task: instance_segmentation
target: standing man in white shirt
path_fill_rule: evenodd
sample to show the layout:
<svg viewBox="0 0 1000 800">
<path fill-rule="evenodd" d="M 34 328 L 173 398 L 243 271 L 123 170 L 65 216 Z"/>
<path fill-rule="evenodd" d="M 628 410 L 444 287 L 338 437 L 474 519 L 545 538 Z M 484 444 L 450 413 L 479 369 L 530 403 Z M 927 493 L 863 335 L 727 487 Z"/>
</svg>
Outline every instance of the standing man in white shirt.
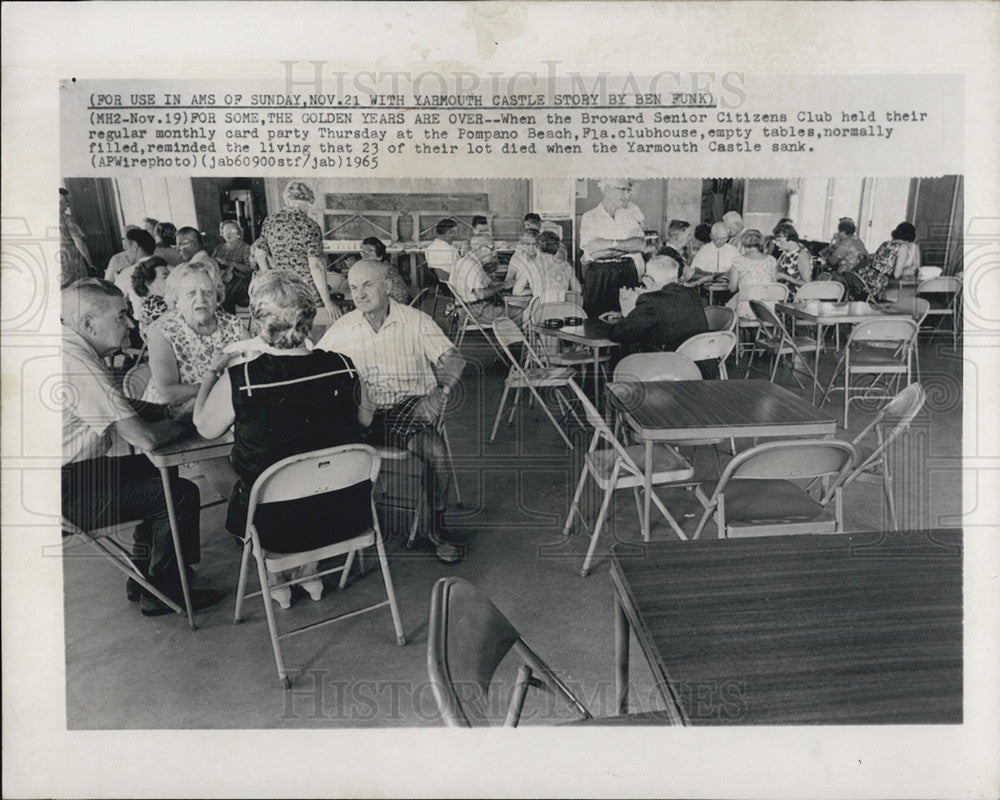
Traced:
<svg viewBox="0 0 1000 800">
<path fill-rule="evenodd" d="M 631 179 L 615 178 L 599 181 L 602 199 L 598 206 L 582 215 L 580 226 L 580 241 L 583 252 L 582 257 L 584 308 L 589 316 L 595 317 L 609 310 L 619 310 L 619 288 L 636 286 L 644 268 L 642 253 L 645 243 L 642 212 L 630 199 L 633 189 Z"/>
</svg>

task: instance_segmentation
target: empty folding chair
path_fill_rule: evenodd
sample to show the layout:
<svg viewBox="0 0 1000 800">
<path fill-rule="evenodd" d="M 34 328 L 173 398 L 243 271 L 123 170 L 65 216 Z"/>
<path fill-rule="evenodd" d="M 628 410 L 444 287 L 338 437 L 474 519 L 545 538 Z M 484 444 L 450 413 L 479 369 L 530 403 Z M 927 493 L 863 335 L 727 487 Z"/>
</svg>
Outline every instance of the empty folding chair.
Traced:
<svg viewBox="0 0 1000 800">
<path fill-rule="evenodd" d="M 586 578 L 615 489 L 633 488 L 639 520 L 645 519 L 638 489 L 644 486 L 644 471 L 638 464 L 645 461 L 645 445 L 639 444 L 626 447 L 620 442 L 586 395 L 575 382 L 570 381 L 570 385 L 594 432 L 563 529 L 563 535 L 568 537 L 575 517 L 586 523 L 578 505 L 589 476 L 604 493 L 580 575 Z M 689 485 L 694 473 L 693 466 L 669 444 L 653 443 L 651 487 Z M 681 540 L 688 538 L 655 492 L 651 492 L 651 500 Z M 644 541 L 649 541 L 649 530 L 643 526 L 642 533 Z"/>
<path fill-rule="evenodd" d="M 719 538 L 788 534 L 841 532 L 843 527 L 841 488 L 855 459 L 855 450 L 851 444 L 836 440 L 795 440 L 763 443 L 732 458 L 716 485 L 704 484 L 695 490 L 705 509 L 692 538 L 698 538 L 710 518 L 714 518 Z M 813 497 L 802 484 L 813 485 L 822 478 L 820 497 Z"/>
<path fill-rule="evenodd" d="M 773 360 L 769 380 L 773 383 L 782 357 L 789 356 L 789 370 L 797 385 L 802 389 L 802 385 L 795 372 L 801 371 L 809 376 L 812 381 L 816 382 L 816 377 L 810 364 L 810 359 L 802 351 L 806 349 L 813 350 L 817 344 L 814 338 L 803 336 L 794 337 L 790 335 L 777 315 L 763 302 L 751 300 L 750 305 L 759 323 L 757 335 L 748 365 L 748 372 L 752 367 L 756 352 L 766 352 L 772 354 Z M 801 366 L 797 371 L 796 362 Z"/>
<path fill-rule="evenodd" d="M 962 281 L 954 276 L 940 276 L 921 282 L 918 286 L 916 292 L 917 297 L 928 300 L 930 305 L 927 316 L 935 319 L 935 326 L 931 331 L 931 335 L 937 333 L 946 320 L 951 320 L 951 330 L 953 341 L 953 347 L 957 347 L 957 340 L 961 323 L 961 311 Z"/>
<path fill-rule="evenodd" d="M 560 699 L 571 719 L 588 719 L 592 716 L 544 661 L 530 648 L 516 629 L 485 595 L 467 581 L 454 577 L 445 577 L 438 580 L 432 591 L 428 628 L 427 667 L 433 693 L 444 723 L 451 727 L 484 727 L 500 720 L 501 708 L 491 714 L 490 688 L 498 668 L 512 650 L 521 661 L 502 723 L 506 727 L 516 727 L 520 720 L 528 689 L 540 689 Z"/>
<path fill-rule="evenodd" d="M 729 331 L 698 333 L 681 344 L 676 350 L 677 354 L 683 355 L 695 362 L 708 361 L 717 361 L 720 379 L 729 379 L 725 364 L 736 345 L 736 333 Z"/>
<path fill-rule="evenodd" d="M 509 366 L 508 374 L 504 382 L 504 388 L 494 421 L 489 441 L 494 441 L 510 390 L 515 390 L 515 396 L 512 402 L 508 424 L 512 424 L 522 389 L 527 389 L 556 429 L 567 446 L 572 449 L 572 443 L 539 393 L 538 389 L 548 387 L 556 389 L 568 387 L 572 383 L 573 369 L 568 367 L 547 367 L 527 341 L 523 333 L 511 319 L 502 317 L 493 322 L 493 331 Z M 524 366 L 520 363 L 510 348 L 516 344 L 521 345 L 524 351 Z M 572 408 L 557 390 L 555 395 L 561 411 L 569 412 Z"/>
<path fill-rule="evenodd" d="M 487 328 L 481 323 L 467 303 L 455 291 L 453 286 L 449 283 L 449 287 L 458 317 L 458 328 L 455 339 L 456 348 L 461 349 L 465 334 L 470 329 L 474 329 L 480 333 L 501 360 L 502 356 Z"/>
<path fill-rule="evenodd" d="M 389 605 L 398 645 L 404 645 L 405 641 L 377 515 L 371 496 L 371 488 L 379 474 L 380 460 L 375 450 L 367 445 L 351 444 L 295 455 L 277 462 L 262 473 L 255 482 L 250 493 L 242 559 L 238 581 L 234 622 L 241 622 L 243 602 L 246 597 L 262 596 L 275 661 L 280 681 L 287 690 L 291 684 L 291 677 L 285 666 L 280 645 L 282 639 Z M 356 535 L 305 552 L 293 553 L 266 552 L 262 548 L 255 521 L 258 505 L 290 501 L 332 492 L 368 483 L 367 497 L 371 518 L 371 526 Z M 328 574 L 341 572 L 340 589 L 345 586 L 355 551 L 375 544 L 386 592 L 386 600 L 284 632 L 279 632 L 272 606 L 272 590 L 319 579 Z M 342 555 L 347 555 L 344 565 L 325 569 L 271 586 L 268 579 L 268 573 L 278 573 Z M 249 595 L 245 594 L 250 554 L 255 558 L 260 590 Z M 339 528 L 331 519 L 331 539 Z"/>
<path fill-rule="evenodd" d="M 816 280 L 804 284 L 798 287 L 795 293 L 796 302 L 801 301 L 816 300 L 830 302 L 842 302 L 846 288 L 844 284 L 833 280 Z M 792 319 L 792 334 L 795 335 L 798 327 L 814 329 L 818 326 L 814 322 Z M 840 326 L 834 326 L 837 350 L 840 348 Z"/>
<path fill-rule="evenodd" d="M 744 329 L 753 331 L 760 327 L 756 317 L 748 317 L 748 305 L 751 300 L 758 300 L 767 304 L 771 307 L 778 302 L 784 302 L 788 299 L 789 289 L 788 284 L 777 282 L 760 284 L 749 284 L 740 288 L 735 298 L 735 306 L 737 314 L 736 332 L 737 336 L 736 361 L 740 360 L 746 346 L 743 341 L 743 333 Z"/>
<path fill-rule="evenodd" d="M 867 400 L 893 398 L 900 380 L 910 383 L 912 372 L 912 360 L 917 334 L 917 325 L 912 319 L 898 316 L 885 316 L 860 323 L 854 327 L 823 396 L 821 405 L 825 403 L 830 393 L 834 391 L 844 391 L 844 429 L 849 426 L 849 407 L 851 400 L 860 395 Z M 886 391 L 880 394 L 873 391 L 878 380 L 886 376 L 892 376 L 892 381 L 886 385 Z M 872 378 L 872 382 L 862 388 L 853 383 L 852 377 L 869 374 Z M 835 383 L 842 374 L 844 380 L 843 387 L 835 387 Z"/>
<path fill-rule="evenodd" d="M 918 328 L 918 338 L 914 343 L 913 353 L 914 357 L 914 370 L 917 382 L 921 379 L 919 347 L 919 330 L 928 315 L 930 308 L 930 302 L 923 298 L 911 297 L 899 300 L 894 303 L 894 311 L 910 313 Z"/>
<path fill-rule="evenodd" d="M 857 463 L 844 482 L 845 487 L 854 481 L 882 484 L 892 531 L 899 529 L 893 493 L 892 476 L 888 459 L 888 447 L 908 428 L 925 403 L 926 395 L 919 382 L 906 387 L 881 409 L 877 415 L 852 441 L 858 455 Z"/>
<path fill-rule="evenodd" d="M 734 309 L 726 306 L 710 305 L 704 309 L 710 331 L 731 331 L 735 332 L 737 324 L 737 315 Z"/>
</svg>

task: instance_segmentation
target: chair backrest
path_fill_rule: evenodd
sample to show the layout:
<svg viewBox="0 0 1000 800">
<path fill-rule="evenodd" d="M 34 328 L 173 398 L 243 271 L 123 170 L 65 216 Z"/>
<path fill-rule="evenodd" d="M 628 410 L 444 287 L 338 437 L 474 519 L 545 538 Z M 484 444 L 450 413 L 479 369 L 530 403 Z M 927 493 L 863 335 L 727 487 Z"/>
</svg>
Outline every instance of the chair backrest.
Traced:
<svg viewBox="0 0 1000 800">
<path fill-rule="evenodd" d="M 958 278 L 954 276 L 940 276 L 919 282 L 916 291 L 916 295 L 927 294 L 955 294 L 961 291 L 962 287 L 962 281 Z"/>
<path fill-rule="evenodd" d="M 531 346 L 521 329 L 509 317 L 499 317 L 492 323 L 492 329 L 499 344 L 510 365 L 517 371 L 521 371 L 522 367 L 510 349 L 513 344 L 521 344 L 526 355 L 525 363 L 539 367 L 545 367 L 545 363 Z"/>
<path fill-rule="evenodd" d="M 737 316 L 734 309 L 725 306 L 711 305 L 704 309 L 710 331 L 724 331 L 722 330 L 734 331 L 736 326 Z"/>
<path fill-rule="evenodd" d="M 756 318 L 763 328 L 769 328 L 773 330 L 776 335 L 780 335 L 784 339 L 790 339 L 786 328 L 775 312 L 765 303 L 757 300 L 751 300 L 749 304 Z"/>
<path fill-rule="evenodd" d="M 542 301 L 529 304 L 529 321 L 537 325 L 546 319 L 553 318 L 563 319 L 567 317 L 578 317 L 586 319 L 587 315 L 582 306 L 574 302 L 568 301 Z"/>
<path fill-rule="evenodd" d="M 841 282 L 829 280 L 829 281 L 818 280 L 805 283 L 797 288 L 796 293 L 796 300 L 817 300 L 837 302 L 841 301 L 844 295 L 845 287 Z"/>
<path fill-rule="evenodd" d="M 264 471 L 256 480 L 250 494 L 248 520 L 253 520 L 253 511 L 258 503 L 282 502 L 335 491 L 353 486 L 366 481 L 375 482 L 380 470 L 380 459 L 374 448 L 361 444 L 348 444 L 294 455 L 277 462 Z"/>
<path fill-rule="evenodd" d="M 908 312 L 919 327 L 923 323 L 927 316 L 930 309 L 930 302 L 925 299 L 917 297 L 900 298 L 893 303 L 894 309 L 900 311 Z"/>
<path fill-rule="evenodd" d="M 919 281 L 926 281 L 940 276 L 943 271 L 941 267 L 931 266 L 927 266 L 919 268 L 917 275 Z"/>
<path fill-rule="evenodd" d="M 149 362 L 138 364 L 130 369 L 125 375 L 123 379 L 122 391 L 126 398 L 136 400 L 141 399 L 151 379 L 151 371 Z"/>
<path fill-rule="evenodd" d="M 877 438 L 877 445 L 867 456 L 864 461 L 856 465 L 848 480 L 880 460 L 882 454 L 898 436 L 908 429 L 913 420 L 925 404 L 926 394 L 920 383 L 913 383 L 906 387 L 884 406 L 875 417 L 854 439 L 851 443 L 857 446 L 875 431 Z M 885 433 L 883 425 L 888 420 L 895 420 L 890 432 Z"/>
<path fill-rule="evenodd" d="M 868 300 L 871 296 L 867 285 L 855 272 L 845 272 L 840 274 L 845 284 L 848 297 L 851 300 Z"/>
<path fill-rule="evenodd" d="M 570 379 L 567 384 L 573 392 L 589 424 L 594 428 L 595 436 L 590 448 L 591 451 L 595 449 L 599 440 L 603 441 L 615 451 L 624 471 L 636 477 L 641 477 L 643 474 L 641 469 L 618 439 L 604 418 L 583 390 L 574 380 Z"/>
<path fill-rule="evenodd" d="M 918 330 L 917 324 L 913 319 L 899 316 L 886 316 L 867 320 L 856 325 L 852 331 L 847 345 L 862 342 L 897 343 L 906 346 L 911 345 L 916 338 Z"/>
<path fill-rule="evenodd" d="M 770 282 L 772 283 L 749 284 L 740 288 L 738 294 L 738 301 L 743 302 L 748 302 L 754 300 L 773 302 L 784 302 L 788 299 L 789 288 L 787 284 L 778 282 Z"/>
<path fill-rule="evenodd" d="M 719 331 L 696 334 L 685 341 L 677 349 L 677 354 L 684 355 L 694 362 L 716 359 L 721 362 L 726 360 L 736 345 L 737 341 L 736 333 L 729 331 Z"/>
<path fill-rule="evenodd" d="M 454 727 L 488 726 L 491 720 L 489 690 L 496 670 L 512 648 L 533 671 L 533 683 L 565 700 L 576 718 L 590 718 L 590 714 L 551 670 L 527 645 L 516 629 L 488 598 L 469 582 L 455 577 L 445 577 L 438 580 L 432 591 L 428 628 L 427 667 L 432 689 L 445 724 Z M 518 707 L 508 709 L 508 720 L 519 717 L 523 698 L 515 690 L 512 702 Z"/>
<path fill-rule="evenodd" d="M 834 439 L 823 440 L 798 440 L 767 442 L 740 453 L 729 462 L 717 484 L 713 498 L 725 493 L 725 488 L 731 479 L 763 480 L 767 479 L 796 480 L 808 480 L 835 475 L 821 501 L 823 506 L 833 497 L 836 490 L 846 479 L 856 457 L 856 452 L 852 444 Z"/>
<path fill-rule="evenodd" d="M 657 352 L 655 353 L 639 353 L 630 355 L 624 358 L 616 365 L 613 375 L 613 381 L 642 382 L 662 380 L 701 380 L 702 376 L 698 366 L 688 357 L 675 352 Z"/>
<path fill-rule="evenodd" d="M 424 299 L 430 291 L 430 287 L 425 287 L 418 292 L 411 300 L 409 304 L 412 307 L 419 307 Z"/>
</svg>

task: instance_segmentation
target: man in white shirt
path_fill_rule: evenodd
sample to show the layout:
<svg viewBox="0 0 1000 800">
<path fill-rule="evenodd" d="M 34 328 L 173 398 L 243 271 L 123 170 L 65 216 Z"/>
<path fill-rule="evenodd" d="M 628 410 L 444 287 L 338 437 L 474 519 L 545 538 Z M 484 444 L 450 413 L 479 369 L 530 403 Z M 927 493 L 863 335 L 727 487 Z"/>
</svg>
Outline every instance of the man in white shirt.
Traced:
<svg viewBox="0 0 1000 800">
<path fill-rule="evenodd" d="M 744 221 L 739 213 L 735 211 L 730 211 L 723 214 L 722 221 L 727 229 L 729 243 L 736 247 L 738 251 L 742 251 L 743 241 L 743 235 L 745 231 Z"/>
<path fill-rule="evenodd" d="M 582 253 L 584 307 L 589 316 L 598 316 L 606 311 L 619 309 L 618 293 L 620 288 L 637 285 L 644 268 L 642 253 L 645 243 L 642 212 L 630 200 L 633 188 L 631 180 L 624 178 L 615 178 L 598 182 L 603 198 L 598 206 L 582 215 L 580 226 L 580 241 Z"/>
<path fill-rule="evenodd" d="M 487 237 L 474 236 L 470 240 L 470 251 L 458 260 L 451 274 L 449 285 L 456 296 L 465 303 L 478 322 L 489 327 L 498 317 L 507 316 L 516 322 L 520 322 L 523 310 L 519 308 L 506 309 L 499 295 L 500 290 L 509 283 L 491 279 L 486 267 L 495 256 L 495 246 L 492 240 Z"/>
<path fill-rule="evenodd" d="M 424 252 L 428 268 L 434 270 L 440 270 L 449 275 L 459 258 L 459 253 L 453 243 L 457 236 L 457 222 L 453 219 L 447 218 L 439 221 L 435 228 L 435 239 L 425 248 Z"/>
<path fill-rule="evenodd" d="M 388 445 L 408 449 L 425 462 L 425 487 L 431 512 L 430 539 L 441 562 L 454 563 L 464 558 L 464 548 L 449 540 L 444 520 L 449 488 L 449 475 L 446 446 L 435 426 L 464 368 L 465 361 L 431 317 L 419 310 L 393 301 L 389 296 L 387 265 L 377 261 L 359 260 L 349 269 L 348 282 L 356 308 L 333 323 L 315 346 L 348 356 L 361 374 L 365 392 L 361 410 L 372 415 L 366 442 L 375 446 Z"/>
<path fill-rule="evenodd" d="M 123 251 L 113 254 L 109 261 L 104 276 L 104 280 L 114 283 L 119 273 L 125 270 L 132 262 L 129 261 L 128 254 L 129 240 L 127 237 L 127 233 L 132 230 L 138 230 L 140 226 L 134 225 L 127 225 L 121 241 L 122 241 Z"/>
<path fill-rule="evenodd" d="M 711 242 L 701 247 L 695 255 L 684 276 L 685 280 L 711 279 L 719 275 L 729 272 L 733 261 L 740 253 L 738 249 L 728 242 L 729 232 L 724 222 L 716 222 L 711 229 Z"/>
<path fill-rule="evenodd" d="M 123 240 L 125 247 L 124 255 L 127 265 L 117 273 L 114 282 L 118 288 L 128 299 L 135 314 L 138 310 L 143 299 L 136 294 L 132 285 L 132 276 L 135 270 L 135 265 L 154 254 L 156 248 L 155 241 L 152 235 L 136 226 L 131 226 Z"/>
<path fill-rule="evenodd" d="M 127 314 L 125 300 L 114 284 L 91 277 L 73 283 L 62 291 L 63 381 L 71 388 L 64 393 L 63 423 L 62 514 L 85 532 L 132 520 L 142 520 L 134 532 L 133 559 L 154 586 L 181 606 L 184 602 L 160 474 L 144 455 L 127 455 L 126 443 L 147 451 L 193 433 L 190 417 L 173 418 L 173 408 L 143 404 L 141 414 L 123 395 L 102 359 L 127 345 L 133 323 Z M 188 565 L 199 561 L 199 492 L 195 483 L 174 477 L 171 486 L 182 553 Z M 152 595 L 143 593 L 131 579 L 126 588 L 128 600 L 139 601 L 143 615 L 155 616 L 173 611 Z M 200 610 L 219 601 L 223 595 L 212 590 L 194 590 L 191 594 L 193 607 Z"/>
</svg>

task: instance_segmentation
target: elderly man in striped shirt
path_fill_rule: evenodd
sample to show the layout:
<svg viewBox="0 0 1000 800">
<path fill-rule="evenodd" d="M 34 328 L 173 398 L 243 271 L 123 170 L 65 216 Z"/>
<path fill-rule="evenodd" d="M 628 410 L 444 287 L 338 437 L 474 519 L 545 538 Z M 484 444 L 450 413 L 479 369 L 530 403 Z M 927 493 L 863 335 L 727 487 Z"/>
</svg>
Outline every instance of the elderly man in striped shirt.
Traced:
<svg viewBox="0 0 1000 800">
<path fill-rule="evenodd" d="M 438 559 L 445 563 L 459 562 L 464 556 L 464 548 L 449 541 L 444 519 L 449 489 L 446 446 L 435 426 L 465 366 L 464 359 L 430 316 L 417 309 L 391 301 L 386 263 L 363 259 L 353 264 L 347 276 L 355 309 L 337 320 L 318 342 L 317 347 L 347 355 L 361 373 L 368 397 L 362 398 L 362 407 L 374 414 L 366 442 L 376 446 L 389 445 L 410 450 L 425 462 L 425 487 L 431 511 L 430 540 L 435 547 Z"/>
</svg>

